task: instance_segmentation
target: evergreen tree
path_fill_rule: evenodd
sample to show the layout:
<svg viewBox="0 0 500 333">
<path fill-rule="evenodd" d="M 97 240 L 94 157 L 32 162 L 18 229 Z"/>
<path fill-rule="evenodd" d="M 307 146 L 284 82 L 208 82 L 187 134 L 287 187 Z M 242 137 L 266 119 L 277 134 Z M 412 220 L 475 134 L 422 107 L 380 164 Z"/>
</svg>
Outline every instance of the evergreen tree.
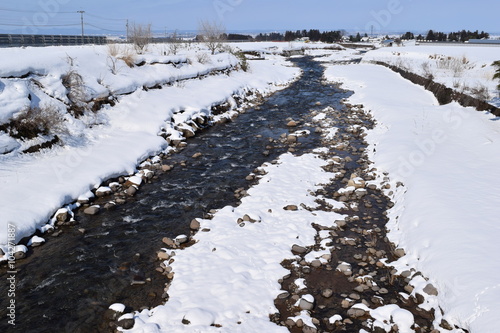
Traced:
<svg viewBox="0 0 500 333">
<path fill-rule="evenodd" d="M 436 40 L 436 37 L 433 31 L 434 30 L 429 30 L 426 38 L 427 41 L 432 41 Z"/>
<path fill-rule="evenodd" d="M 410 32 L 406 32 L 401 38 L 401 39 L 406 40 L 410 40 L 415 39 L 415 38 L 414 34 Z"/>
<path fill-rule="evenodd" d="M 291 31 L 286 31 L 285 33 L 284 40 L 287 41 L 292 41 L 296 39 L 296 35 Z"/>
</svg>

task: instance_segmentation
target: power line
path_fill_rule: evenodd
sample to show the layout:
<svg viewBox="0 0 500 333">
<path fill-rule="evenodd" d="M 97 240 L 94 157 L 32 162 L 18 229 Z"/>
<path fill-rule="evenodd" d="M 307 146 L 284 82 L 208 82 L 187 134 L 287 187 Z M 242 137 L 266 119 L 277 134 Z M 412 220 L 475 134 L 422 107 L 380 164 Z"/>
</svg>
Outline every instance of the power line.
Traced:
<svg viewBox="0 0 500 333">
<path fill-rule="evenodd" d="M 36 25 L 18 24 L 8 24 L 0 23 L 0 26 L 9 26 L 28 27 L 58 27 L 75 26 L 79 26 L 79 24 L 62 24 L 46 25 L 48 24 L 40 25 Z"/>
<path fill-rule="evenodd" d="M 113 18 L 103 17 L 96 15 L 88 13 L 85 13 L 89 16 L 104 20 L 109 21 L 109 20 L 114 21 L 125 21 L 128 19 L 118 18 Z"/>
<path fill-rule="evenodd" d="M 31 10 L 24 10 L 14 9 L 0 8 L 0 11 L 18 12 L 21 13 L 39 13 L 44 11 L 38 10 L 39 11 Z M 58 14 L 73 14 L 76 12 L 67 12 L 57 11 Z"/>
<path fill-rule="evenodd" d="M 104 31 L 114 33 L 119 33 L 123 34 L 126 28 L 124 23 L 128 21 L 127 19 L 102 17 L 82 10 L 68 12 L 66 11 L 59 11 L 52 13 L 47 13 L 43 11 L 16 9 L 0 7 L 0 26 L 9 27 L 32 27 L 41 28 L 66 27 L 72 27 L 81 26 L 82 35 L 84 35 L 84 27 L 92 27 Z M 32 13 L 37 14 L 44 13 L 51 16 L 52 17 L 43 20 L 34 16 L 32 20 L 29 20 L 29 16 L 25 16 L 12 14 L 7 14 L 10 13 Z M 80 23 L 69 23 L 72 22 L 76 22 L 76 16 L 75 20 L 71 19 L 70 15 L 66 15 L 58 17 L 56 14 L 71 14 L 76 15 L 80 14 Z M 118 26 L 119 22 L 123 22 L 123 29 Z M 88 17 L 94 18 L 90 21 Z M 84 23 L 84 13 L 86 18 Z"/>
<path fill-rule="evenodd" d="M 124 30 L 113 30 L 100 27 L 93 24 L 87 23 L 84 25 L 92 27 L 105 31 L 119 33 L 123 33 L 126 31 Z"/>
</svg>

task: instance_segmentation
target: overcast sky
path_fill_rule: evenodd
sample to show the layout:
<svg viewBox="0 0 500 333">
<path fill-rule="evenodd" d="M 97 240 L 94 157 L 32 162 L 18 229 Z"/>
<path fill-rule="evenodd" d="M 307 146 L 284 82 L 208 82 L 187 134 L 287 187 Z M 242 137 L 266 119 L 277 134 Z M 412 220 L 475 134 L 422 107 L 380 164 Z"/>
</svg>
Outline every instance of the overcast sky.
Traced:
<svg viewBox="0 0 500 333">
<path fill-rule="evenodd" d="M 199 20 L 216 20 L 224 24 L 228 31 L 263 31 L 309 29 L 332 30 L 342 29 L 370 33 L 373 27 L 374 33 L 383 32 L 419 32 L 431 29 L 448 32 L 462 29 L 486 31 L 492 33 L 500 33 L 500 0 L 494 0 L 354 0 L 160 0 L 138 1 L 134 0 L 21 0 L 16 2 L 12 1 L 0 3 L 0 32 L 6 33 L 10 32 L 41 33 L 48 31 L 44 26 L 51 26 L 51 31 L 56 30 L 61 32 L 80 29 L 80 14 L 76 12 L 83 9 L 86 32 L 95 32 L 97 28 L 103 33 L 124 32 L 126 21 L 141 23 L 151 23 L 155 31 L 172 30 L 196 30 Z"/>
</svg>

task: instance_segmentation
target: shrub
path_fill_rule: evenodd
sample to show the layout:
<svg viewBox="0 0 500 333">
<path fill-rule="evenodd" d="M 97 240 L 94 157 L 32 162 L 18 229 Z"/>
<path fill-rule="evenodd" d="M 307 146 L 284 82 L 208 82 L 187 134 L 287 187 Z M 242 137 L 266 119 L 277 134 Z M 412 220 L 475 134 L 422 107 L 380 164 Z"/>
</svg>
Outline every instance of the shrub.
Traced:
<svg viewBox="0 0 500 333">
<path fill-rule="evenodd" d="M 74 116 L 80 116 L 84 114 L 86 103 L 86 93 L 83 79 L 79 73 L 74 70 L 69 71 L 61 77 L 63 86 L 68 90 L 67 96 L 70 102 L 70 110 Z"/>
<path fill-rule="evenodd" d="M 133 24 L 130 32 L 129 39 L 134 46 L 135 49 L 138 54 L 143 54 L 147 49 L 152 39 L 151 24 L 144 25 L 140 24 Z"/>
<path fill-rule="evenodd" d="M 475 87 L 470 88 L 470 90 L 473 96 L 478 99 L 482 101 L 486 101 L 490 99 L 488 88 L 485 85 L 477 83 Z"/>
<path fill-rule="evenodd" d="M 196 54 L 196 58 L 199 63 L 204 64 L 208 63 L 210 62 L 210 58 L 209 54 L 208 54 L 204 52 L 197 52 Z"/>
<path fill-rule="evenodd" d="M 175 31 L 170 39 L 169 38 L 168 44 L 169 50 L 169 54 L 176 55 L 181 48 L 182 46 L 182 40 L 178 37 L 177 32 L 178 31 Z"/>
<path fill-rule="evenodd" d="M 421 64 L 423 72 L 425 78 L 430 79 L 428 80 L 433 80 L 434 78 L 434 76 L 429 62 L 425 62 Z"/>
<path fill-rule="evenodd" d="M 9 133 L 12 137 L 22 139 L 31 139 L 36 137 L 39 135 L 45 135 L 62 132 L 64 128 L 63 124 L 64 118 L 54 106 L 47 106 L 42 108 L 38 107 L 31 107 L 27 108 L 21 112 L 10 122 Z"/>
<path fill-rule="evenodd" d="M 247 72 L 249 69 L 249 65 L 246 57 L 244 53 L 240 51 L 233 53 L 239 60 L 240 67 L 243 71 Z"/>
</svg>

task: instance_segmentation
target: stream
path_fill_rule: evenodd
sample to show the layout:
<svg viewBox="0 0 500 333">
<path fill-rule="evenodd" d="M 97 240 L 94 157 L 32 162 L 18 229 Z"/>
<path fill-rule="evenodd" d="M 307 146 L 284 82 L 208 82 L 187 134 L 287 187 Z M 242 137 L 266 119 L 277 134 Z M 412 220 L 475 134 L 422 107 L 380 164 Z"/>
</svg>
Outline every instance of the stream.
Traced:
<svg viewBox="0 0 500 333">
<path fill-rule="evenodd" d="M 239 204 L 234 192 L 240 188 L 247 189 L 253 183 L 245 179 L 254 169 L 288 151 L 289 145 L 276 143 L 284 132 L 309 131 L 308 135 L 299 137 L 300 144 L 295 147 L 295 154 L 302 154 L 320 146 L 320 135 L 311 124 L 311 110 L 321 110 L 328 106 L 342 111 L 341 100 L 351 94 L 323 81 L 324 67 L 310 57 L 292 58 L 294 64 L 303 70 L 302 77 L 285 89 L 272 94 L 258 107 L 247 109 L 231 122 L 210 127 L 200 132 L 193 138 L 187 140 L 188 146 L 180 152 L 168 156 L 163 163 L 175 165 L 171 171 L 157 174 L 151 183 L 143 185 L 133 199 L 122 205 L 94 216 L 88 216 L 78 212 L 76 216 L 79 225 L 59 227 L 63 233 L 59 236 L 43 235 L 48 241 L 42 246 L 30 251 L 28 258 L 17 262 L 16 311 L 16 325 L 13 331 L 4 314 L 9 300 L 4 296 L 0 299 L 2 317 L 0 332 L 110 332 L 103 315 L 111 303 L 121 302 L 134 309 L 157 306 L 163 302 L 162 294 L 166 278 L 154 269 L 160 264 L 155 253 L 163 246 L 161 239 L 189 233 L 189 224 L 193 218 L 205 216 L 210 210 Z M 287 127 L 287 117 L 298 121 L 299 127 Z M 1 295 L 7 295 L 7 282 L 0 285 Z M 2 279 L 6 279 L 6 266 L 1 266 Z M 202 152 L 201 158 L 191 158 L 196 152 Z"/>
</svg>

